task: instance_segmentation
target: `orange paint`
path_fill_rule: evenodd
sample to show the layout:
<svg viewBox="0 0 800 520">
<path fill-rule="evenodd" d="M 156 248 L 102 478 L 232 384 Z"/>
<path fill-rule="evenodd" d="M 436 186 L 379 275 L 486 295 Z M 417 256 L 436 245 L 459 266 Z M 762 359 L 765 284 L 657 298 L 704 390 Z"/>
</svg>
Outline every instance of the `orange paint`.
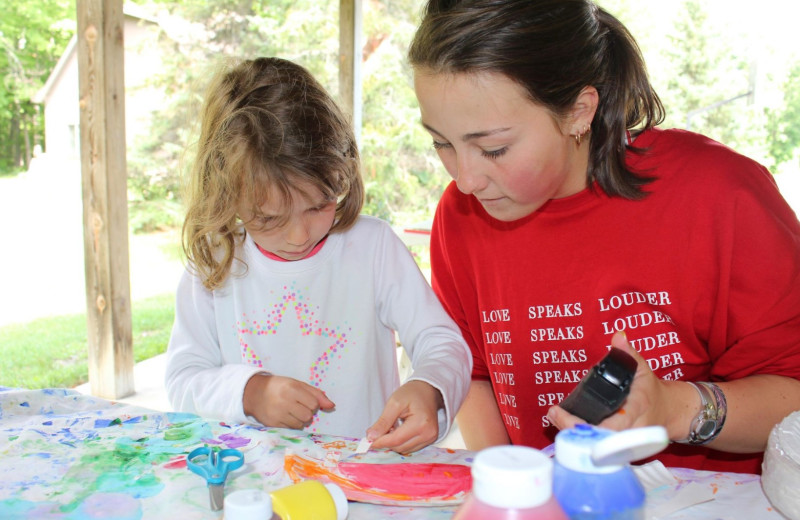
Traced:
<svg viewBox="0 0 800 520">
<path fill-rule="evenodd" d="M 351 443 L 343 440 L 336 440 L 336 441 L 319 444 L 324 448 L 328 450 L 340 450 L 349 448 Z"/>
</svg>

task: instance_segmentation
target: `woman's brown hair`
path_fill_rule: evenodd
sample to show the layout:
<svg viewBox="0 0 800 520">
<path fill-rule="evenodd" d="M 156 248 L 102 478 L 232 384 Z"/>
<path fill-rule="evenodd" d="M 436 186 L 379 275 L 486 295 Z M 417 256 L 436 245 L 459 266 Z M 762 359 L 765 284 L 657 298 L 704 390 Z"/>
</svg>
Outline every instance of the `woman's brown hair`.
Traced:
<svg viewBox="0 0 800 520">
<path fill-rule="evenodd" d="M 596 180 L 605 193 L 634 199 L 643 197 L 642 186 L 651 180 L 631 171 L 625 164 L 626 151 L 642 152 L 628 144 L 628 133 L 659 125 L 664 119 L 663 105 L 649 81 L 644 61 L 637 43 L 621 22 L 590 0 L 430 0 L 423 11 L 423 18 L 409 49 L 408 57 L 412 66 L 420 72 L 437 74 L 460 73 L 500 73 L 512 79 L 526 90 L 532 101 L 545 107 L 557 118 L 563 117 L 571 108 L 584 87 L 593 85 L 599 93 L 599 103 L 591 127 L 588 181 Z"/>
</svg>

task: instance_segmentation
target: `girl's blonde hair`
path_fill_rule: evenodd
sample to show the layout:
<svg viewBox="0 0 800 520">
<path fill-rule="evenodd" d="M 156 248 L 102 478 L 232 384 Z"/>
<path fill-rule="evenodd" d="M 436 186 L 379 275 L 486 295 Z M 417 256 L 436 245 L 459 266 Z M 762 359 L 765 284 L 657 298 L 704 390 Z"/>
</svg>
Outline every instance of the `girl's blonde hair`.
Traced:
<svg viewBox="0 0 800 520">
<path fill-rule="evenodd" d="M 363 206 L 364 190 L 359 168 L 359 156 L 352 127 L 334 101 L 306 69 L 289 61 L 277 58 L 259 58 L 254 60 L 241 61 L 215 76 L 208 90 L 202 113 L 202 120 L 197 154 L 190 173 L 187 214 L 183 226 L 183 248 L 189 262 L 209 290 L 221 287 L 231 270 L 237 245 L 244 239 L 245 232 L 238 214 L 244 205 L 252 205 L 251 214 L 259 216 L 270 191 L 281 194 L 277 207 L 291 208 L 291 191 L 306 185 L 316 188 L 326 197 L 337 201 L 336 216 L 331 232 L 343 231 L 353 225 Z"/>
</svg>

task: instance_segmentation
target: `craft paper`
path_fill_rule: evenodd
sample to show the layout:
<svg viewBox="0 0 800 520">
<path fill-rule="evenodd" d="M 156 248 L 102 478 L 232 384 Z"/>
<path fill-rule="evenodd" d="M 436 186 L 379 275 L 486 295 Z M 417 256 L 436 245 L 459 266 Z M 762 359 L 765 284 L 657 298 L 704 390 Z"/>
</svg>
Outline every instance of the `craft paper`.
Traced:
<svg viewBox="0 0 800 520">
<path fill-rule="evenodd" d="M 413 463 L 409 462 L 396 464 L 353 462 L 340 462 L 330 465 L 324 461 L 293 453 L 288 453 L 285 457 L 285 468 L 287 473 L 295 482 L 306 479 L 314 479 L 335 483 L 341 487 L 349 500 L 380 504 L 428 506 L 456 505 L 461 503 L 471 488 L 470 466 L 460 464 L 426 463 Z"/>
</svg>

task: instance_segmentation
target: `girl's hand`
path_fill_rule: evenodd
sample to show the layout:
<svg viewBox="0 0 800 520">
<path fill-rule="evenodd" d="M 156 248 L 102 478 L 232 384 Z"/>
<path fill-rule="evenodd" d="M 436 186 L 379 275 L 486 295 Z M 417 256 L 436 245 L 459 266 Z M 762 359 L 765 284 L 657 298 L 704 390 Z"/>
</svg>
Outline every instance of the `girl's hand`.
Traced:
<svg viewBox="0 0 800 520">
<path fill-rule="evenodd" d="M 612 348 L 618 348 L 632 355 L 637 362 L 637 368 L 630 392 L 619 411 L 603 420 L 598 426 L 617 431 L 631 428 L 658 425 L 667 426 L 671 415 L 670 401 L 666 399 L 669 383 L 658 378 L 650 369 L 645 359 L 640 356 L 630 345 L 623 331 L 617 331 L 611 340 Z M 559 406 L 554 406 L 549 409 L 547 417 L 558 429 L 572 428 L 575 424 L 586 422 L 568 413 Z"/>
<path fill-rule="evenodd" d="M 389 448 L 399 453 L 406 454 L 422 449 L 436 440 L 438 436 L 438 410 L 444 406 L 441 392 L 424 381 L 412 380 L 399 387 L 390 397 L 380 417 L 367 431 L 367 438 L 373 442 L 372 448 Z"/>
<path fill-rule="evenodd" d="M 245 414 L 253 417 L 265 426 L 297 429 L 301 429 L 309 424 L 318 410 L 332 410 L 336 405 L 327 397 L 323 391 L 308 384 L 292 378 L 277 375 L 257 374 L 250 378 L 245 387 L 243 399 L 243 405 Z"/>
</svg>

